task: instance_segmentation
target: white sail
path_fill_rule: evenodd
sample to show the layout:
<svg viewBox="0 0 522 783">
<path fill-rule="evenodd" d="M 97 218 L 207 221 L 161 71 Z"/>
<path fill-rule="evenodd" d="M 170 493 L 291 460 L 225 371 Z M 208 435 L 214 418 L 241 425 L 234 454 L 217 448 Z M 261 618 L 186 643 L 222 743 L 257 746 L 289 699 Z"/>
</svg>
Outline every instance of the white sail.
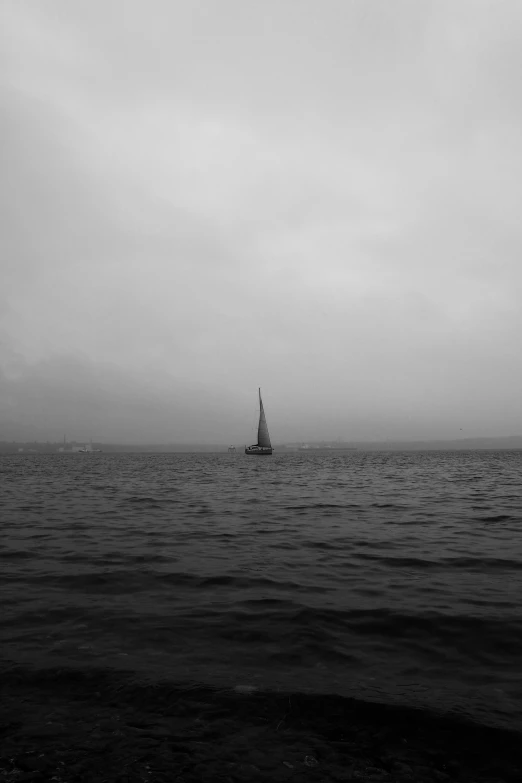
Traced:
<svg viewBox="0 0 522 783">
<path fill-rule="evenodd" d="M 259 419 L 257 445 L 264 448 L 271 448 L 271 444 L 262 401 L 260 389 L 259 390 L 260 415 Z"/>
</svg>

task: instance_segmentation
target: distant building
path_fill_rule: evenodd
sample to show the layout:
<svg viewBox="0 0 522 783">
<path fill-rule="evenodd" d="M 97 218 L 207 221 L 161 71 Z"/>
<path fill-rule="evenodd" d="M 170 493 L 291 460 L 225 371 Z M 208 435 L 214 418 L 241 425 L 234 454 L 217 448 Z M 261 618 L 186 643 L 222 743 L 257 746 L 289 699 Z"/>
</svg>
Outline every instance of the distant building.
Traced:
<svg viewBox="0 0 522 783">
<path fill-rule="evenodd" d="M 97 448 L 93 448 L 92 441 L 88 444 L 77 446 L 72 446 L 72 451 L 78 453 L 88 453 L 101 452 L 101 449 Z"/>
</svg>

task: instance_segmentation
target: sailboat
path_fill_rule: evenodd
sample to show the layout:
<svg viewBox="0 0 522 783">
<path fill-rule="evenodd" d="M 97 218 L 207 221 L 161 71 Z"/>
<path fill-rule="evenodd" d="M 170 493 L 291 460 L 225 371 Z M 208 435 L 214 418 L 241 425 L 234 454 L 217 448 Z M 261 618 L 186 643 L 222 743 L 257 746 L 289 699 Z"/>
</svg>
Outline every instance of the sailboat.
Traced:
<svg viewBox="0 0 522 783">
<path fill-rule="evenodd" d="M 250 455 L 257 455 L 261 456 L 268 455 L 272 455 L 273 450 L 271 444 L 264 411 L 260 388 L 259 389 L 259 401 L 260 411 L 258 429 L 257 444 L 251 446 L 245 447 L 245 454 Z"/>
</svg>

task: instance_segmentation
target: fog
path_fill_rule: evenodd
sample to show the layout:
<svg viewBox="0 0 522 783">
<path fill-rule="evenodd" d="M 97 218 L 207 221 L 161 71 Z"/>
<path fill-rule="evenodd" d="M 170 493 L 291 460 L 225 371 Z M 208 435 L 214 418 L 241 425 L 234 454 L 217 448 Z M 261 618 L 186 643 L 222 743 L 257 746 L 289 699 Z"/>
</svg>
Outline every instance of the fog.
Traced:
<svg viewBox="0 0 522 783">
<path fill-rule="evenodd" d="M 0 437 L 62 437 L 145 442 L 249 442 L 256 419 L 257 387 L 262 387 L 271 440 L 426 438 L 522 433 L 522 306 L 522 134 L 522 6 L 518 0 L 393 0 L 219 0 L 147 2 L 99 0 L 4 1 L 0 7 L 1 69 Z"/>
</svg>

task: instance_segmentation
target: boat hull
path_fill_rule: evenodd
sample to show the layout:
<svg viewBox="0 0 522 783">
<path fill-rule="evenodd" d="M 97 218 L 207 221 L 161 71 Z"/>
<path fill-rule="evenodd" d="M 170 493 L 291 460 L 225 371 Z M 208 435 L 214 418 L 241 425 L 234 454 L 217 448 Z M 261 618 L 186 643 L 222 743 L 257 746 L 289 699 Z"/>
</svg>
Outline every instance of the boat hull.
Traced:
<svg viewBox="0 0 522 783">
<path fill-rule="evenodd" d="M 251 446 L 245 448 L 245 454 L 252 456 L 271 456 L 274 450 L 270 447 Z"/>
</svg>

